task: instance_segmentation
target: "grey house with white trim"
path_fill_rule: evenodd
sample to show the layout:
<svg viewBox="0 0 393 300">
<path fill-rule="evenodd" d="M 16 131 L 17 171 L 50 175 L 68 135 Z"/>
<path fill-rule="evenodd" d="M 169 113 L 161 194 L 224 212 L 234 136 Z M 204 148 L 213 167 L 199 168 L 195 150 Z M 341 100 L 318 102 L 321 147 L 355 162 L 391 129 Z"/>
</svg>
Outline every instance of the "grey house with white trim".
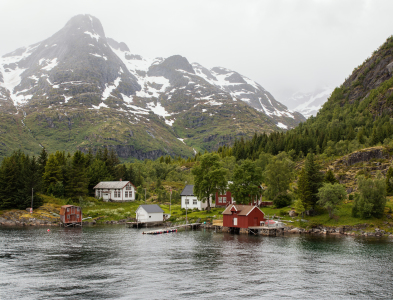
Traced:
<svg viewBox="0 0 393 300">
<path fill-rule="evenodd" d="M 136 211 L 136 218 L 137 222 L 147 223 L 148 222 L 163 222 L 163 218 L 164 212 L 157 204 L 152 204 L 154 205 L 140 205 Z"/>
<path fill-rule="evenodd" d="M 99 183 L 93 188 L 95 191 L 95 198 L 101 198 L 105 201 L 118 202 L 126 202 L 135 200 L 135 186 L 129 181 L 104 181 Z"/>
</svg>

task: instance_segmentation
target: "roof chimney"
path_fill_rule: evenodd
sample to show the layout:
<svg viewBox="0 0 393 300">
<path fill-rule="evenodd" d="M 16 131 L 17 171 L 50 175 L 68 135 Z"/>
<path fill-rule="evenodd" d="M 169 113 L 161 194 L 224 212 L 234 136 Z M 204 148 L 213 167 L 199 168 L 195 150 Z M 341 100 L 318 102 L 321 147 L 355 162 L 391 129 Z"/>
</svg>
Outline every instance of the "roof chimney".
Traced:
<svg viewBox="0 0 393 300">
<path fill-rule="evenodd" d="M 120 178 L 120 181 L 122 181 L 122 178 Z"/>
</svg>

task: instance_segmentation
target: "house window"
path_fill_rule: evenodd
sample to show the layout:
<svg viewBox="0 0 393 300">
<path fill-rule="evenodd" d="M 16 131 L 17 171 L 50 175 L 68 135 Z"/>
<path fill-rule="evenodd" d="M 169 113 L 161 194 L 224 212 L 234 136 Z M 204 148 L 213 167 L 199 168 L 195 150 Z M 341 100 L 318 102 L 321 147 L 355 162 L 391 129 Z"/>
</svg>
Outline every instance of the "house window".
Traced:
<svg viewBox="0 0 393 300">
<path fill-rule="evenodd" d="M 132 195 L 132 191 L 129 191 L 129 196 L 131 199 Z"/>
<path fill-rule="evenodd" d="M 67 208 L 67 212 L 71 211 L 69 210 L 71 209 Z"/>
<path fill-rule="evenodd" d="M 80 210 L 79 206 L 78 208 L 77 206 L 77 212 L 81 211 Z"/>
<path fill-rule="evenodd" d="M 237 226 L 237 218 L 233 218 L 233 225 Z"/>
<path fill-rule="evenodd" d="M 218 197 L 218 202 L 221 203 L 222 203 L 222 197 Z"/>
<path fill-rule="evenodd" d="M 120 197 L 121 195 L 120 190 L 115 190 L 114 193 L 114 197 Z"/>
<path fill-rule="evenodd" d="M 189 200 L 187 198 L 185 201 L 186 206 L 187 205 L 189 204 Z"/>
<path fill-rule="evenodd" d="M 125 191 L 125 198 L 128 198 L 128 191 Z"/>
<path fill-rule="evenodd" d="M 193 205 L 197 205 L 197 200 L 195 198 L 193 201 Z"/>
<path fill-rule="evenodd" d="M 67 219 L 70 219 L 70 215 L 67 215 Z"/>
<path fill-rule="evenodd" d="M 129 183 L 126 187 L 126 190 L 131 190 L 131 185 Z"/>
<path fill-rule="evenodd" d="M 226 197 L 222 197 L 222 203 L 226 203 Z"/>
<path fill-rule="evenodd" d="M 79 219 L 79 214 L 76 215 L 77 219 Z"/>
<path fill-rule="evenodd" d="M 148 217 L 151 218 L 151 216 Z"/>
</svg>

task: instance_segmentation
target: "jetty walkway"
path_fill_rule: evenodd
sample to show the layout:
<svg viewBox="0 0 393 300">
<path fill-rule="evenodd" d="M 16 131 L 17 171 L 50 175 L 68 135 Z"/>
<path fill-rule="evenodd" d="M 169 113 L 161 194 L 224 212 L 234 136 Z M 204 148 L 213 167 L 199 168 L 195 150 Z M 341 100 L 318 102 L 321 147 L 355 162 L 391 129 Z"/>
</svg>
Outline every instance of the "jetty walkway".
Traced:
<svg viewBox="0 0 393 300">
<path fill-rule="evenodd" d="M 183 224 L 169 227 L 169 228 L 153 230 L 145 232 L 142 233 L 145 234 L 153 234 L 153 235 L 166 233 L 177 232 L 178 229 L 182 229 L 182 228 L 186 229 L 190 227 L 191 229 L 195 229 L 199 227 L 203 223 L 190 223 L 188 224 Z"/>
</svg>

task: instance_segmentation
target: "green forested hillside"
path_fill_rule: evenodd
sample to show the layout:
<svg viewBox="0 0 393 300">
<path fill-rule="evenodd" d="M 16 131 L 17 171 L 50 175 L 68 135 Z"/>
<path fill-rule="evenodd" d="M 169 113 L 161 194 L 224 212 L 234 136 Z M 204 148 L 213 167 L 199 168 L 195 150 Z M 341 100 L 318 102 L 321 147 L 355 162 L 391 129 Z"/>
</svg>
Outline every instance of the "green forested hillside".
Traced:
<svg viewBox="0 0 393 300">
<path fill-rule="evenodd" d="M 369 58 L 361 65 L 357 67 L 341 86 L 337 87 L 319 112 L 316 117 L 312 117 L 294 129 L 284 133 L 263 134 L 257 135 L 250 141 L 237 140 L 232 150 L 237 159 L 243 159 L 248 157 L 257 158 L 260 152 L 267 152 L 275 155 L 281 151 L 286 151 L 293 157 L 301 157 L 311 149 L 318 154 L 323 152 L 326 156 L 337 155 L 343 155 L 362 148 L 379 144 L 390 144 L 393 137 L 393 52 L 393 37 L 389 37 L 385 43 Z M 227 151 L 221 147 L 220 151 Z"/>
</svg>

